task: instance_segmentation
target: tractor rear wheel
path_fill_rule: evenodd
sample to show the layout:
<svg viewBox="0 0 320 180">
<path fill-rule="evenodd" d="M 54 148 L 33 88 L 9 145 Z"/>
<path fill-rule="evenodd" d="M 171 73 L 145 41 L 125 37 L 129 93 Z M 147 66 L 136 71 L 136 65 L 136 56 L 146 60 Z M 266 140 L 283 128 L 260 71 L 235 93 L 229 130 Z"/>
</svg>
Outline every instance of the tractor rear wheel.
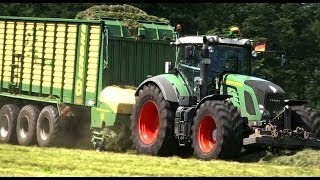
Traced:
<svg viewBox="0 0 320 180">
<path fill-rule="evenodd" d="M 293 121 L 292 126 L 294 130 L 297 127 L 301 127 L 305 129 L 303 130 L 309 131 L 316 134 L 317 138 L 320 138 L 320 117 L 319 113 L 309 107 L 303 106 L 293 106 L 291 107 L 292 113 L 292 117 Z"/>
<path fill-rule="evenodd" d="M 176 109 L 173 104 L 165 100 L 161 91 L 156 85 L 152 84 L 148 84 L 143 87 L 139 92 L 139 94 L 136 98 L 136 103 L 133 110 L 133 114 L 131 116 L 131 128 L 132 132 L 133 144 L 136 149 L 139 153 L 153 155 L 172 155 L 176 146 L 174 135 L 174 114 Z"/>
<path fill-rule="evenodd" d="M 236 109 L 232 104 L 221 101 L 210 100 L 200 105 L 200 107 L 197 111 L 193 121 L 192 132 L 192 145 L 194 149 L 194 154 L 196 158 L 204 160 L 218 159 L 229 159 L 235 157 L 239 155 L 242 147 L 242 133 L 243 127 L 242 120 L 239 113 Z"/>
<path fill-rule="evenodd" d="M 17 142 L 16 135 L 16 124 L 20 108 L 13 104 L 6 104 L 8 105 L 4 105 L 0 110 L 0 142 L 5 143 L 15 143 Z"/>
<path fill-rule="evenodd" d="M 23 107 L 20 112 L 17 121 L 17 126 L 16 130 L 18 143 L 21 145 L 27 145 L 25 146 L 31 145 L 36 143 L 36 129 L 37 119 L 39 115 L 39 111 L 40 112 L 38 108 L 32 105 L 27 105 Z"/>
</svg>

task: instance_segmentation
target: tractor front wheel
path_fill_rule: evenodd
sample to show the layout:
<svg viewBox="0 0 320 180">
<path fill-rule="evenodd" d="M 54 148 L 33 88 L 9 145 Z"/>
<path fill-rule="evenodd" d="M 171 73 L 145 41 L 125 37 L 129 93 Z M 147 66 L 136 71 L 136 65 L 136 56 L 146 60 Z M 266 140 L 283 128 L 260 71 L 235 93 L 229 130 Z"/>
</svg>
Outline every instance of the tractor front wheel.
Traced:
<svg viewBox="0 0 320 180">
<path fill-rule="evenodd" d="M 243 127 L 242 120 L 239 114 L 236 109 L 233 105 L 223 101 L 218 101 L 212 100 L 204 103 L 200 105 L 200 108 L 196 111 L 196 115 L 194 118 L 194 122 L 192 128 L 192 145 L 194 149 L 194 154 L 196 158 L 204 160 L 218 159 L 229 159 L 235 157 L 240 154 L 242 146 L 242 133 Z"/>
</svg>

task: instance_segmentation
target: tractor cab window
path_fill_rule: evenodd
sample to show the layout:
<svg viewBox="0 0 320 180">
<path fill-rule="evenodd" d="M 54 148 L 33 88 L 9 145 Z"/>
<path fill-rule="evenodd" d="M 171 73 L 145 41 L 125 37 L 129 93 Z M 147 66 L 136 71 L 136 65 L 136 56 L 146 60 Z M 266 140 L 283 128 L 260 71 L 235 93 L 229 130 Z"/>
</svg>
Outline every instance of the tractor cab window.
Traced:
<svg viewBox="0 0 320 180">
<path fill-rule="evenodd" d="M 180 47 L 179 56 L 180 62 L 186 65 L 191 66 L 198 67 L 199 65 L 200 60 L 201 56 L 201 50 L 198 46 L 194 45 L 188 45 Z"/>
<path fill-rule="evenodd" d="M 224 60 L 224 65 L 223 70 L 225 71 L 229 71 L 238 72 L 238 53 L 232 49 L 227 49 L 223 51 L 221 52 L 223 52 L 222 56 Z"/>
<path fill-rule="evenodd" d="M 250 65 L 250 56 L 249 52 L 250 51 L 245 48 L 241 47 L 225 46 L 217 46 L 213 52 L 209 54 L 210 60 L 211 58 L 211 63 L 209 67 L 209 73 L 215 76 L 225 71 L 232 72 L 249 75 L 251 66 Z"/>
</svg>

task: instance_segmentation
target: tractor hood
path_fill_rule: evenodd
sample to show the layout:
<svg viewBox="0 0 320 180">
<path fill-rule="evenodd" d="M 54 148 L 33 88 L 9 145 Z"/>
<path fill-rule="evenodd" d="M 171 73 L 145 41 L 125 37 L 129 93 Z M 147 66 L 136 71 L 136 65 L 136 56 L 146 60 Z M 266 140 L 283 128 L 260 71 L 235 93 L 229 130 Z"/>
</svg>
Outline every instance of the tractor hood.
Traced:
<svg viewBox="0 0 320 180">
<path fill-rule="evenodd" d="M 273 116 L 283 108 L 284 104 L 284 96 L 285 92 L 281 87 L 269 81 L 260 78 L 243 75 L 233 74 L 225 74 L 223 78 L 222 84 L 232 86 L 238 89 L 238 93 L 243 93 L 243 97 L 246 107 L 252 107 L 251 103 L 252 104 L 258 104 L 258 107 L 253 107 L 251 111 L 257 111 L 257 109 L 262 110 L 267 110 L 270 115 Z M 257 101 L 256 103 L 253 101 Z M 258 112 L 254 112 L 257 114 Z"/>
<path fill-rule="evenodd" d="M 269 81 L 259 78 L 250 76 L 234 74 L 227 74 L 223 76 L 223 83 L 230 85 L 239 86 L 246 85 L 254 89 L 258 89 L 263 91 L 267 93 L 280 94 L 284 94 L 284 90 L 279 86 Z"/>
</svg>

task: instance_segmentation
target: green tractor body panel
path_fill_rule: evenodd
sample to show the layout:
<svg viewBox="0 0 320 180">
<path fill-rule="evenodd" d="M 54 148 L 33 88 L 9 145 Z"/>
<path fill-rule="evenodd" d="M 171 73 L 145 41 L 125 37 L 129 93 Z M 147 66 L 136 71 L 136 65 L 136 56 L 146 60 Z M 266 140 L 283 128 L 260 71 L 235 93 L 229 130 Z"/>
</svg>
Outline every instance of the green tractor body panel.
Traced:
<svg viewBox="0 0 320 180">
<path fill-rule="evenodd" d="M 262 113 L 260 111 L 258 102 L 257 97 L 253 89 L 249 86 L 245 84 L 245 81 L 250 80 L 263 81 L 261 82 L 267 81 L 262 79 L 254 77 L 244 75 L 234 74 L 228 74 L 223 76 L 223 81 L 220 89 L 220 93 L 223 94 L 227 94 L 232 96 L 230 99 L 234 105 L 240 109 L 242 118 L 247 116 L 248 120 L 257 121 L 261 120 Z M 247 95 L 247 99 L 251 98 L 250 102 L 247 101 L 245 97 L 245 92 Z M 247 107 L 252 108 L 249 110 L 246 108 Z M 252 105 L 250 104 L 248 103 L 252 103 Z"/>
<path fill-rule="evenodd" d="M 231 99 L 232 103 L 240 109 L 242 117 L 246 117 L 250 121 L 261 121 L 263 118 L 263 113 L 267 113 L 267 116 L 271 115 L 272 117 L 276 116 L 278 112 L 282 110 L 284 106 L 284 93 L 283 89 L 279 86 L 269 81 L 259 78 L 250 76 L 235 74 L 227 74 L 223 76 L 220 90 L 222 94 L 228 94 L 232 96 Z"/>
</svg>

